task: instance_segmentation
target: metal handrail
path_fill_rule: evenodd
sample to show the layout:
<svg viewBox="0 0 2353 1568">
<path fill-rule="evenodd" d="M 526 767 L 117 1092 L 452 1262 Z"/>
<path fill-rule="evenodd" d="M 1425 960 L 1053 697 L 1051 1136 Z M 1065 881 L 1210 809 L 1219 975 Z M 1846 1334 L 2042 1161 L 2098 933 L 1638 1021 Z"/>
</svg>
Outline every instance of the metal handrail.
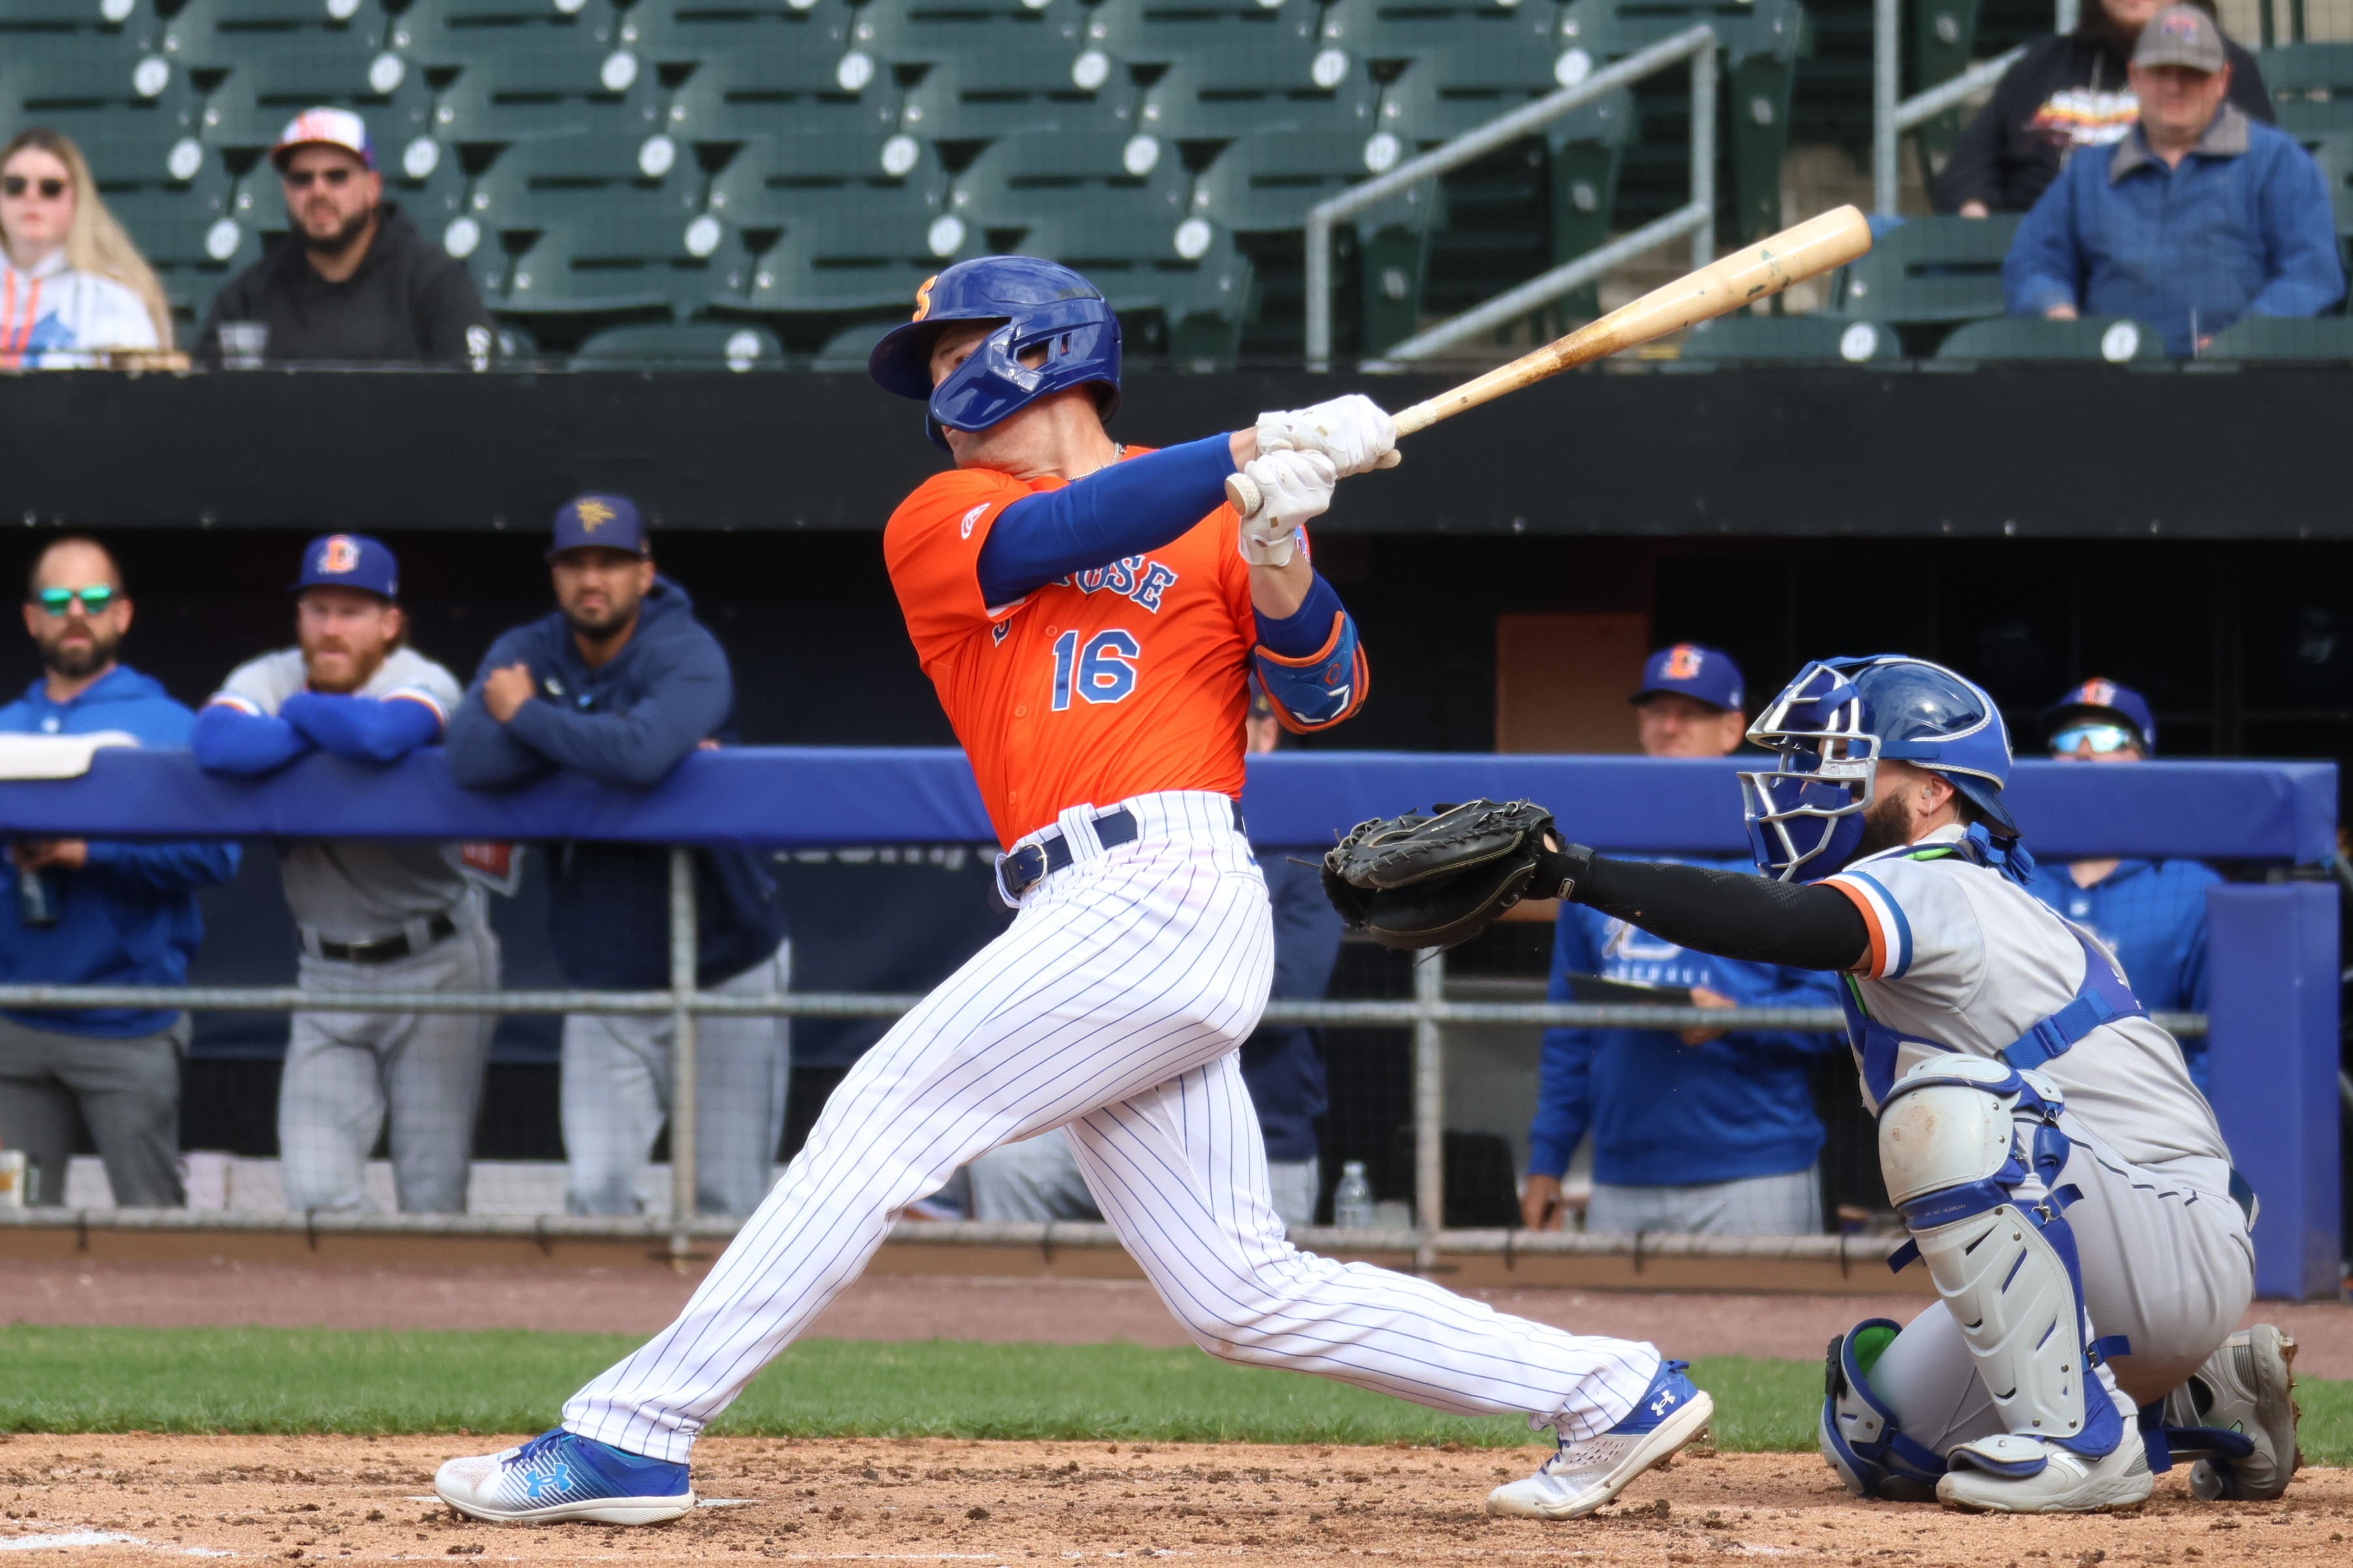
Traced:
<svg viewBox="0 0 2353 1568">
<path fill-rule="evenodd" d="M 1990 89 L 2028 50 L 2023 44 L 1992 59 L 1978 62 L 1956 76 L 1909 99 L 1899 99 L 1901 68 L 1901 0 L 1875 0 L 1873 158 L 1873 212 L 1891 216 L 1898 215 L 1901 172 L 1899 147 L 1901 133 L 1959 105 L 1978 92 Z M 2075 30 L 2079 0 L 2055 0 L 2053 30 L 2063 35 Z"/>
<path fill-rule="evenodd" d="M 1692 201 L 1677 212 L 1388 350 L 1380 364 L 1419 358 L 1505 322 L 1588 282 L 1626 259 L 1686 232 L 1694 233 L 1694 266 L 1712 260 L 1714 196 L 1716 42 L 1713 27 L 1701 23 L 1646 47 L 1578 82 L 1472 131 L 1311 208 L 1305 229 L 1306 359 L 1310 370 L 1328 371 L 1332 349 L 1332 231 L 1336 222 L 1518 140 L 1577 108 L 1689 57 L 1692 62 Z"/>
</svg>

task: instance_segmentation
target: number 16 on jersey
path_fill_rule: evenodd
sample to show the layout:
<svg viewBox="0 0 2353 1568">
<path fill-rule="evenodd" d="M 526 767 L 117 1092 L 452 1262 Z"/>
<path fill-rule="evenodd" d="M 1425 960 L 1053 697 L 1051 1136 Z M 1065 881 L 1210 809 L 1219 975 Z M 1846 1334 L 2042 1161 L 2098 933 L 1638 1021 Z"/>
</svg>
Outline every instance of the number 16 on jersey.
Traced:
<svg viewBox="0 0 2353 1568">
<path fill-rule="evenodd" d="M 1074 697 L 1094 704 L 1118 703 L 1131 694 L 1138 679 L 1134 661 L 1142 655 L 1139 642 L 1126 631 L 1113 627 L 1094 634 L 1081 647 L 1081 633 L 1075 629 L 1062 633 L 1052 644 L 1054 665 L 1051 708 L 1055 712 L 1069 710 Z"/>
</svg>

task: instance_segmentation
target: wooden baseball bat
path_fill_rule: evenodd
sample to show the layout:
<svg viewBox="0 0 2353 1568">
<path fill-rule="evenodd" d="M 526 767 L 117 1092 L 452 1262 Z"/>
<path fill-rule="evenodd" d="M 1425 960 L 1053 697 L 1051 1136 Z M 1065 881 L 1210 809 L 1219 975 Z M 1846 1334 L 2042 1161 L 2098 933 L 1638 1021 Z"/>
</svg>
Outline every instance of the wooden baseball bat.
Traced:
<svg viewBox="0 0 2353 1568">
<path fill-rule="evenodd" d="M 1732 311 L 1860 258 L 1872 247 L 1868 221 L 1855 206 L 1844 205 L 1716 260 L 1507 363 L 1392 416 L 1400 438 L 1458 414 L 1563 373 Z M 1225 481 L 1228 498 L 1237 512 L 1247 517 L 1262 503 L 1256 483 L 1239 471 Z"/>
</svg>

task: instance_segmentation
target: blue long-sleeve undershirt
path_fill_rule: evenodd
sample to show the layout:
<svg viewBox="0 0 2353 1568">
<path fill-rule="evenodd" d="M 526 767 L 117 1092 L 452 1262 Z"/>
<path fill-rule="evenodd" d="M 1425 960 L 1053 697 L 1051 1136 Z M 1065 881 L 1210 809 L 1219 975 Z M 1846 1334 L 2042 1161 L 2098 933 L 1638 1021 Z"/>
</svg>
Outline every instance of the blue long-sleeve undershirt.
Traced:
<svg viewBox="0 0 2353 1568">
<path fill-rule="evenodd" d="M 1317 573 L 1301 606 L 1292 616 L 1276 620 L 1254 610 L 1259 645 L 1287 658 L 1305 658 L 1319 653 L 1331 638 L 1335 616 L 1346 613 L 1335 589 Z"/>
<path fill-rule="evenodd" d="M 425 702 L 404 697 L 384 699 L 307 692 L 290 696 L 281 707 L 281 716 L 301 732 L 328 752 L 353 761 L 385 765 L 438 738 L 443 728 L 440 715 Z"/>
<path fill-rule="evenodd" d="M 999 514 L 977 557 L 977 574 L 986 605 L 999 607 L 1058 578 L 1165 546 L 1192 528 L 1224 500 L 1224 480 L 1235 471 L 1229 437 L 1221 435 L 1118 461 L 1077 481 L 1015 501 Z"/>
<path fill-rule="evenodd" d="M 313 749 L 313 742 L 282 717 L 254 714 L 223 701 L 215 701 L 197 715 L 191 736 L 191 748 L 198 766 L 206 772 L 245 777 L 259 776 L 283 766 Z"/>
</svg>

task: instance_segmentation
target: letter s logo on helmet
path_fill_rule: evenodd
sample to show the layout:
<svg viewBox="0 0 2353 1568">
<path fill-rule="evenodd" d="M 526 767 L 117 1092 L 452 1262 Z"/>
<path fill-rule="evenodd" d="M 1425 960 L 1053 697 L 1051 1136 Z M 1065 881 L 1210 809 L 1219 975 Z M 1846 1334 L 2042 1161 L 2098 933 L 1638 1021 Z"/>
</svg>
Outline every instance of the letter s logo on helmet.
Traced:
<svg viewBox="0 0 2353 1568">
<path fill-rule="evenodd" d="M 323 543 L 316 569 L 322 574 L 346 574 L 357 569 L 361 560 L 361 548 L 357 542 L 347 535 L 331 535 Z"/>
<path fill-rule="evenodd" d="M 1813 881 L 1832 874 L 1854 856 L 1874 794 L 1877 764 L 1883 759 L 1906 762 L 1944 776 L 1970 803 L 1994 837 L 2014 841 L 2018 826 L 2000 797 L 2012 764 L 2007 731 L 1996 703 L 1980 688 L 1947 668 L 1905 655 L 1825 659 L 1810 665 L 1770 702 L 1747 733 L 1751 742 L 1779 753 L 1776 771 L 1741 773 L 1745 814 L 1756 863 L 1763 873 L 1782 880 Z"/>
<path fill-rule="evenodd" d="M 918 293 L 915 318 L 883 335 L 870 356 L 870 374 L 885 391 L 927 402 L 926 430 L 933 442 L 946 449 L 943 426 L 972 433 L 987 428 L 1043 396 L 1071 386 L 1094 384 L 1103 417 L 1108 420 L 1118 409 L 1122 342 L 1117 321 L 1101 292 L 1079 273 L 1050 261 L 1021 256 L 994 256 L 960 262 L 930 279 Z M 932 349 L 944 331 L 959 321 L 999 323 L 960 365 L 934 387 L 930 369 Z"/>
</svg>

